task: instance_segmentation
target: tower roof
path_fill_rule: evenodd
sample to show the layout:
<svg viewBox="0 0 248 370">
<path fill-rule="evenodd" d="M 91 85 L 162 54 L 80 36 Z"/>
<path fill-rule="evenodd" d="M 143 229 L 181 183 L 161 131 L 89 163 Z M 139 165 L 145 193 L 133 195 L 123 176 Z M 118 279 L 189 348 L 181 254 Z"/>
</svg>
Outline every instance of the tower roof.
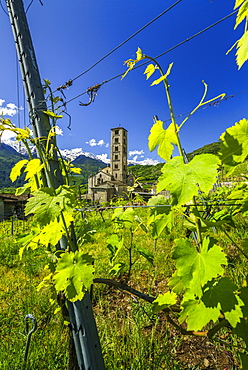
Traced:
<svg viewBox="0 0 248 370">
<path fill-rule="evenodd" d="M 111 131 L 114 130 L 121 129 L 125 131 L 128 131 L 126 129 L 120 126 L 117 127 L 113 128 L 112 127 Z"/>
</svg>

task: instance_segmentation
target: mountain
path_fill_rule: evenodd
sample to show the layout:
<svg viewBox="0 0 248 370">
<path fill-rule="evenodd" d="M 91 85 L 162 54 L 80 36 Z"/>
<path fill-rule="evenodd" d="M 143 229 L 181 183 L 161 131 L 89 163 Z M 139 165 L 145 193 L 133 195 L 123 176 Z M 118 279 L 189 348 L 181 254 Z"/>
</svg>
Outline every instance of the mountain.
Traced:
<svg viewBox="0 0 248 370">
<path fill-rule="evenodd" d="M 77 167 L 82 168 L 82 173 L 78 177 L 83 184 L 87 183 L 88 177 L 98 172 L 102 168 L 109 164 L 109 159 L 107 158 L 107 154 L 99 155 L 95 155 L 91 153 L 82 151 L 82 148 L 76 148 L 74 149 L 67 149 L 61 150 L 61 154 L 68 159 Z M 9 174 L 13 165 L 21 159 L 25 158 L 25 151 L 23 147 L 19 148 L 17 142 L 10 140 L 0 143 L 0 188 L 7 187 L 17 187 L 23 185 L 23 178 L 18 180 L 13 184 L 9 178 Z M 142 178 L 141 182 L 155 182 L 161 174 L 161 170 L 163 163 L 154 164 L 154 161 L 146 159 L 141 163 L 140 161 L 130 160 L 128 161 L 131 171 L 136 178 L 140 177 Z M 210 153 L 217 154 L 220 143 L 216 142 L 204 146 L 192 152 L 187 154 L 188 159 L 190 160 L 196 155 L 204 153 Z"/>
<path fill-rule="evenodd" d="M 11 170 L 14 165 L 19 161 L 24 158 L 24 156 L 20 154 L 12 147 L 4 143 L 0 143 L 0 188 L 11 187 L 13 187 L 13 184 L 10 179 L 9 176 Z M 16 184 L 14 186 L 17 187 L 21 186 L 23 183 L 23 176 L 22 178 L 17 180 Z"/>
<path fill-rule="evenodd" d="M 0 145 L 0 154 L 2 158 L 11 158 L 9 157 L 18 158 L 16 157 L 20 158 L 23 156 L 17 152 L 12 146 L 8 145 L 3 142 L 1 142 Z"/>
<path fill-rule="evenodd" d="M 87 183 L 90 176 L 97 173 L 100 169 L 106 167 L 106 164 L 99 160 L 94 158 L 88 157 L 82 154 L 72 161 L 72 164 L 76 167 L 77 167 L 81 168 L 82 172 L 81 172 L 80 176 L 82 183 Z"/>
<path fill-rule="evenodd" d="M 208 144 L 198 149 L 193 151 L 193 152 L 187 154 L 188 159 L 190 160 L 196 155 L 207 153 L 213 154 L 217 155 L 220 149 L 220 142 L 214 142 L 210 144 Z"/>
<path fill-rule="evenodd" d="M 18 187 L 24 185 L 24 176 L 21 176 L 16 182 L 12 183 L 9 177 L 12 168 L 19 160 L 27 158 L 25 151 L 20 149 L 16 143 L 11 140 L 7 141 L 13 145 L 9 145 L 4 142 L 0 143 L 0 189 L 12 187 Z M 75 166 L 81 168 L 82 172 L 80 176 L 80 181 L 83 183 L 87 183 L 89 176 L 98 172 L 99 169 L 106 167 L 106 163 L 103 162 L 97 159 L 93 154 L 89 153 L 82 154 L 83 152 L 81 148 L 77 148 L 70 151 L 66 150 L 62 151 L 62 155 L 70 159 Z M 22 152 L 20 153 L 15 149 L 18 149 Z M 89 154 L 88 156 L 85 154 Z"/>
</svg>

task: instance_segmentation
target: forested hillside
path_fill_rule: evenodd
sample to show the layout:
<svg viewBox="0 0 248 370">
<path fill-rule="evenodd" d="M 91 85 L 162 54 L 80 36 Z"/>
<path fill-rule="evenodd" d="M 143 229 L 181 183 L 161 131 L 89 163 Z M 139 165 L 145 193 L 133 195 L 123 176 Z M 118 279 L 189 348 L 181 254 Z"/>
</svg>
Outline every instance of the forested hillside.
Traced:
<svg viewBox="0 0 248 370">
<path fill-rule="evenodd" d="M 19 160 L 24 158 L 24 156 L 20 154 L 14 149 L 10 146 L 9 146 L 1 142 L 0 147 L 0 189 L 11 187 L 18 187 L 22 185 L 24 177 L 18 180 L 13 184 L 10 179 L 9 176 L 11 169 Z M 81 184 L 87 184 L 88 178 L 99 171 L 99 169 L 106 167 L 106 164 L 99 160 L 81 155 L 72 162 L 76 167 L 80 167 L 82 171 L 80 175 L 76 176 Z M 129 172 L 137 179 L 142 183 L 155 183 L 160 175 L 164 163 L 160 163 L 156 165 L 134 165 L 129 167 Z M 219 142 L 213 142 L 215 143 L 208 144 L 186 155 L 190 161 L 194 156 L 199 154 L 208 153 L 217 154 L 219 150 Z"/>
<path fill-rule="evenodd" d="M 24 158 L 23 156 L 10 146 L 3 143 L 1 143 L 0 146 L 0 188 L 2 189 L 8 187 L 18 187 L 22 185 L 23 183 L 23 177 L 22 179 L 18 179 L 15 184 L 12 183 L 9 177 L 10 172 L 15 163 Z"/>
</svg>

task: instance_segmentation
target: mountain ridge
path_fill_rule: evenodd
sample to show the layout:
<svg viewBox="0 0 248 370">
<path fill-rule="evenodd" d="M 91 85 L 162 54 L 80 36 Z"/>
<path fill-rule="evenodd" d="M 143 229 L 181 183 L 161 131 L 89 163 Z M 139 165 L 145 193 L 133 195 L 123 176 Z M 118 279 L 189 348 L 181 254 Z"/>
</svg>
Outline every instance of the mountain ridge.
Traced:
<svg viewBox="0 0 248 370">
<path fill-rule="evenodd" d="M 9 187 L 18 187 L 23 185 L 24 180 L 24 176 L 14 183 L 9 179 L 9 175 L 12 168 L 19 160 L 27 158 L 26 153 L 21 146 L 20 148 L 18 143 L 10 139 L 5 141 L 0 142 L 0 188 Z M 80 176 L 80 181 L 84 184 L 86 184 L 90 175 L 97 173 L 102 168 L 106 167 L 110 162 L 107 156 L 101 156 L 107 160 L 104 161 L 98 158 L 99 157 L 89 152 L 85 152 L 80 148 L 61 150 L 61 154 L 68 159 L 77 167 L 81 168 L 82 172 Z M 128 162 L 132 173 L 136 177 L 142 177 L 146 181 L 156 181 L 160 174 L 160 170 L 164 163 L 156 163 L 158 164 L 150 163 L 148 159 L 143 161 L 143 165 L 141 162 L 129 160 Z M 219 141 L 214 143 L 208 144 L 192 152 L 187 154 L 188 159 L 190 160 L 196 155 L 204 153 L 210 153 L 217 154 L 220 145 Z"/>
</svg>

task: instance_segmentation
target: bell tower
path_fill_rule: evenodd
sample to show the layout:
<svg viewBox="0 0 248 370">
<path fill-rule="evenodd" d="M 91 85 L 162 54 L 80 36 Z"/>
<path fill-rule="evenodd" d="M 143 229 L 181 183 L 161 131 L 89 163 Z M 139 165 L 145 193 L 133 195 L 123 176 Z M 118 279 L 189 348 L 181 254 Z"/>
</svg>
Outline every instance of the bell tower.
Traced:
<svg viewBox="0 0 248 370">
<path fill-rule="evenodd" d="M 110 162 L 111 174 L 113 178 L 113 180 L 117 181 L 121 181 L 125 183 L 127 182 L 127 130 L 121 127 L 119 127 L 111 129 L 111 145 Z"/>
</svg>

